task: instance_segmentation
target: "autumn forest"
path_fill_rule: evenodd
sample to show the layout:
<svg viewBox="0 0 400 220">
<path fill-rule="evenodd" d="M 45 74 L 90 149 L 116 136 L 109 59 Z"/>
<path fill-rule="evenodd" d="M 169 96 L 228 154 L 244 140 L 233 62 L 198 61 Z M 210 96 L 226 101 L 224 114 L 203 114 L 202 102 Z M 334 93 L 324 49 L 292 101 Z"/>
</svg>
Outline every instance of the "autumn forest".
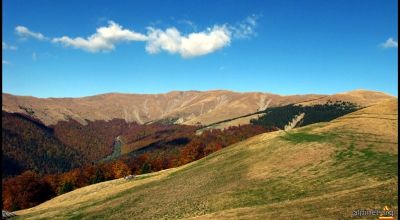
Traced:
<svg viewBox="0 0 400 220">
<path fill-rule="evenodd" d="M 221 130 L 208 130 L 196 135 L 196 131 L 199 127 L 193 126 L 157 123 L 142 125 L 135 123 L 128 123 L 120 119 L 114 119 L 110 121 L 96 121 L 83 125 L 73 120 L 59 122 L 53 126 L 46 126 L 39 121 L 25 115 L 2 112 L 3 122 L 3 193 L 2 200 L 4 209 L 15 210 L 32 207 L 53 197 L 90 184 L 123 177 L 130 174 L 141 174 L 179 166 L 197 160 L 229 145 L 261 133 L 274 130 L 257 125 L 247 125 L 231 127 Z M 118 136 L 122 143 L 121 151 L 116 153 L 115 158 L 106 157 L 112 153 Z M 25 191 L 30 193 L 20 193 Z"/>
</svg>

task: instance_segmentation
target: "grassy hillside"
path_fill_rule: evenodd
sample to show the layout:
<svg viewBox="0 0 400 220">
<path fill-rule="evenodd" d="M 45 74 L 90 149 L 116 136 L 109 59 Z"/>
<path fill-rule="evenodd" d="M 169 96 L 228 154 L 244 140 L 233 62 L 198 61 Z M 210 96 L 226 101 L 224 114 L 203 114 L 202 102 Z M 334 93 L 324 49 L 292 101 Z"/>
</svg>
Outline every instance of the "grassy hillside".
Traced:
<svg viewBox="0 0 400 220">
<path fill-rule="evenodd" d="M 398 117 L 397 100 L 381 103 L 349 114 L 329 122 L 315 124 L 292 130 L 288 133 L 283 131 L 262 134 L 233 145 L 197 161 L 181 167 L 140 176 L 130 181 L 120 179 L 101 183 L 82 188 L 60 196 L 33 208 L 16 212 L 18 219 L 53 219 L 58 218 L 83 219 L 168 219 L 190 218 L 197 219 L 277 219 L 277 215 L 282 219 L 349 219 L 355 209 L 382 209 L 385 205 L 397 211 L 398 158 L 398 144 L 397 127 Z"/>
</svg>

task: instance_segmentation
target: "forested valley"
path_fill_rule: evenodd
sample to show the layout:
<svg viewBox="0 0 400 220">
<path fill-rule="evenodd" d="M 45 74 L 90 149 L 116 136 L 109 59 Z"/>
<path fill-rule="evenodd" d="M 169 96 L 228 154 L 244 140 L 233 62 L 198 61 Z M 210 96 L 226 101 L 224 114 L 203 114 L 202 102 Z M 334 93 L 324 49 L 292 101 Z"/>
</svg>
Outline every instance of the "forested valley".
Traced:
<svg viewBox="0 0 400 220">
<path fill-rule="evenodd" d="M 196 135 L 197 126 L 156 123 L 141 125 L 134 123 L 128 123 L 123 120 L 116 119 L 109 121 L 96 121 L 83 125 L 73 120 L 59 122 L 55 125 L 47 127 L 39 121 L 25 115 L 3 112 L 3 179 L 2 183 L 3 191 L 2 197 L 3 207 L 8 210 L 15 210 L 29 208 L 56 196 L 87 185 L 123 177 L 132 174 L 143 174 L 179 166 L 197 160 L 234 143 L 241 141 L 261 133 L 275 130 L 256 125 L 246 125 L 231 127 L 221 130 L 206 130 L 201 135 Z M 113 153 L 113 147 L 118 136 L 122 144 L 122 148 L 115 158 L 104 160 L 109 155 Z"/>
</svg>

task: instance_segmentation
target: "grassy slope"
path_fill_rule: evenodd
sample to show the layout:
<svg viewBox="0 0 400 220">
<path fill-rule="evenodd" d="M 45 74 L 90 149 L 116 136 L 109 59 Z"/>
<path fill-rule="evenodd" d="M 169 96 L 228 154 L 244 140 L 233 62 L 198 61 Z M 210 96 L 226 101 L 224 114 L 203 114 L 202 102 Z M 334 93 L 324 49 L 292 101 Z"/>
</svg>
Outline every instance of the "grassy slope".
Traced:
<svg viewBox="0 0 400 220">
<path fill-rule="evenodd" d="M 53 219 L 57 218 L 84 219 L 173 219 L 184 218 L 207 219 L 275 219 L 279 216 L 283 219 L 349 219 L 354 209 L 381 209 L 386 205 L 397 211 L 398 158 L 397 113 L 397 100 L 363 109 L 330 122 L 316 124 L 293 130 L 289 133 L 279 132 L 263 134 L 233 145 L 200 160 L 181 167 L 141 176 L 134 180 L 128 181 L 121 179 L 106 182 L 82 188 L 55 198 L 34 208 L 18 211 L 19 219 Z"/>
</svg>

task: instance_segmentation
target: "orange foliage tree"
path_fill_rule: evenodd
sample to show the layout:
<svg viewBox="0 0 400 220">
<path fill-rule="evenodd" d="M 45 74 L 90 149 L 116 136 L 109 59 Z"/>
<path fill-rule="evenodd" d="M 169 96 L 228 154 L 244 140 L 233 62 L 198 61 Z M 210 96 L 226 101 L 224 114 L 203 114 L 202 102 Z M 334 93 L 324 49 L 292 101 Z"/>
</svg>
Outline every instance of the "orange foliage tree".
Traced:
<svg viewBox="0 0 400 220">
<path fill-rule="evenodd" d="M 121 160 L 119 160 L 113 164 L 112 169 L 114 174 L 114 178 L 121 178 L 131 174 L 131 171 L 127 164 L 123 161 Z"/>
<path fill-rule="evenodd" d="M 4 209 L 13 211 L 15 210 L 28 208 L 36 205 L 49 199 L 54 196 L 54 192 L 53 192 L 49 183 L 42 179 L 35 173 L 31 171 L 25 171 L 24 173 L 15 178 L 3 180 L 2 185 L 3 189 L 3 193 L 2 200 Z"/>
</svg>

